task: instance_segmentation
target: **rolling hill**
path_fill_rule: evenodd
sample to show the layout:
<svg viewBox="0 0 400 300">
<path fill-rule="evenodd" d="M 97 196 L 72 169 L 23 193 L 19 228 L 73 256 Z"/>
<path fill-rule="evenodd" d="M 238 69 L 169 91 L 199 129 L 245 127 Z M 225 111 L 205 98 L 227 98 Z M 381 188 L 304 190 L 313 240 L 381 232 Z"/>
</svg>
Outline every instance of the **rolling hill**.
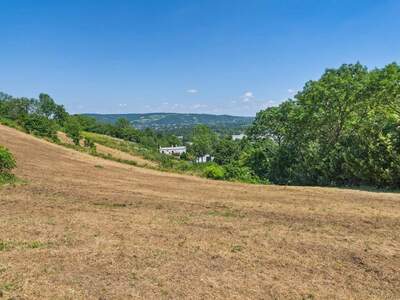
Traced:
<svg viewBox="0 0 400 300">
<path fill-rule="evenodd" d="M 141 129 L 145 128 L 162 129 L 167 129 L 187 127 L 191 127 L 198 124 L 204 124 L 213 127 L 213 126 L 230 127 L 237 127 L 249 125 L 254 119 L 253 117 L 248 117 L 224 115 L 200 114 L 169 113 L 155 113 L 135 114 L 86 114 L 85 115 L 94 117 L 99 121 L 109 123 L 114 123 L 119 118 L 126 118 L 137 128 Z"/>
<path fill-rule="evenodd" d="M 95 157 L 42 140 L 13 129 L 0 125 L 0 144 L 6 146 L 15 154 L 18 165 L 15 173 L 25 184 L 0 187 L 0 293 L 6 299 L 268 299 L 400 299 L 400 256 L 400 195 L 329 188 L 297 187 L 250 185 L 216 181 L 140 168 Z"/>
</svg>

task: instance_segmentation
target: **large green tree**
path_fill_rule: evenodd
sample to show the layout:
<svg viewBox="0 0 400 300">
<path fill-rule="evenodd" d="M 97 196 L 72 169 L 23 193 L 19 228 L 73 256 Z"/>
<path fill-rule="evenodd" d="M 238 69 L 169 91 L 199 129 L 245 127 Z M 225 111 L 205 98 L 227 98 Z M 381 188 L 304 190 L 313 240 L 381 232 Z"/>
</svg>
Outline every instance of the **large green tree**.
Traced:
<svg viewBox="0 0 400 300">
<path fill-rule="evenodd" d="M 218 164 L 222 165 L 226 165 L 233 162 L 238 160 L 240 156 L 240 143 L 229 138 L 222 138 L 224 139 L 220 139 L 215 143 L 215 147 L 213 151 L 214 159 L 214 161 Z"/>
<path fill-rule="evenodd" d="M 198 125 L 193 129 L 192 146 L 191 144 L 190 150 L 193 154 L 194 155 L 198 157 L 201 157 L 207 154 L 213 154 L 213 151 L 215 147 L 217 140 L 217 136 L 210 128 L 205 125 Z"/>
<path fill-rule="evenodd" d="M 248 133 L 255 149 L 248 158 L 248 162 L 255 172 L 265 176 L 273 182 L 288 184 L 357 185 L 364 184 L 380 186 L 399 186 L 399 128 L 400 67 L 396 64 L 391 64 L 382 69 L 369 70 L 360 64 L 344 65 L 337 69 L 328 69 L 319 80 L 308 82 L 293 100 L 286 101 L 278 107 L 270 108 L 260 112 Z"/>
<path fill-rule="evenodd" d="M 69 117 L 65 122 L 65 132 L 69 138 L 73 141 L 75 145 L 79 145 L 81 137 L 81 130 L 82 130 L 78 119 L 74 117 Z"/>
</svg>

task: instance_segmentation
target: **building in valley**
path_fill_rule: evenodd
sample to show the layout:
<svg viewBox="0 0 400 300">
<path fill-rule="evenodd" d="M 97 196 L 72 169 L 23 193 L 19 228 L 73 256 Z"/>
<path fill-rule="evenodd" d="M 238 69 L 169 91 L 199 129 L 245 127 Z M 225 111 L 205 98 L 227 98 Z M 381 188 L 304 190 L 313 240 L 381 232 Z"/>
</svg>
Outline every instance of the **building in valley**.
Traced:
<svg viewBox="0 0 400 300">
<path fill-rule="evenodd" d="M 186 146 L 172 146 L 170 147 L 160 147 L 159 149 L 160 153 L 170 155 L 174 155 L 179 156 L 184 153 L 186 153 L 187 149 Z"/>
</svg>

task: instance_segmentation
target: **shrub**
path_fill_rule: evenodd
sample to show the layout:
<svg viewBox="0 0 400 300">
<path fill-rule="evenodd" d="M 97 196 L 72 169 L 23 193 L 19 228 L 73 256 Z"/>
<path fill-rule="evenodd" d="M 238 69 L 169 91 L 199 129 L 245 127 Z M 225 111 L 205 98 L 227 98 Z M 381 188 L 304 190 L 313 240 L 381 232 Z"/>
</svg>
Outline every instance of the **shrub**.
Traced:
<svg viewBox="0 0 400 300">
<path fill-rule="evenodd" d="M 92 150 L 96 150 L 96 146 L 92 139 L 88 138 L 84 138 L 84 147 L 89 148 Z"/>
<path fill-rule="evenodd" d="M 191 162 L 183 160 L 179 161 L 178 161 L 175 167 L 175 169 L 179 170 L 180 171 L 189 171 L 193 169 L 193 164 Z"/>
<path fill-rule="evenodd" d="M 4 174 L 8 174 L 10 173 L 12 169 L 16 167 L 16 162 L 13 155 L 10 153 L 8 149 L 2 146 L 0 146 L 0 175 Z"/>
<path fill-rule="evenodd" d="M 251 183 L 255 183 L 259 182 L 259 180 L 256 175 L 255 177 L 252 173 L 250 168 L 245 166 L 240 166 L 240 165 L 236 163 L 232 163 L 225 166 L 224 165 L 225 173 L 225 179 L 231 180 L 235 181 L 235 180 L 243 182 Z"/>
<path fill-rule="evenodd" d="M 57 140 L 57 126 L 55 122 L 55 121 L 49 119 L 43 116 L 36 114 L 32 114 L 24 120 L 23 126 L 28 132 L 41 137 L 47 137 L 53 140 Z"/>
<path fill-rule="evenodd" d="M 81 137 L 81 130 L 79 122 L 74 118 L 70 117 L 67 121 L 64 127 L 65 129 L 65 131 L 68 137 L 72 139 L 72 140 L 75 145 L 79 145 Z"/>
<path fill-rule="evenodd" d="M 170 158 L 170 157 L 166 155 L 162 155 L 160 159 L 160 165 L 162 169 L 172 169 L 174 165 L 173 162 L 172 158 Z"/>
<path fill-rule="evenodd" d="M 215 179 L 219 180 L 224 179 L 225 175 L 224 169 L 221 167 L 215 164 L 212 164 L 205 167 L 203 172 L 204 176 L 208 178 Z"/>
<path fill-rule="evenodd" d="M 0 116 L 0 124 L 13 128 L 18 129 L 22 129 L 21 126 L 19 126 L 17 122 L 13 120 L 5 118 L 4 118 Z"/>
<path fill-rule="evenodd" d="M 183 152 L 180 156 L 180 159 L 184 160 L 188 160 L 188 153 L 187 152 Z"/>
</svg>

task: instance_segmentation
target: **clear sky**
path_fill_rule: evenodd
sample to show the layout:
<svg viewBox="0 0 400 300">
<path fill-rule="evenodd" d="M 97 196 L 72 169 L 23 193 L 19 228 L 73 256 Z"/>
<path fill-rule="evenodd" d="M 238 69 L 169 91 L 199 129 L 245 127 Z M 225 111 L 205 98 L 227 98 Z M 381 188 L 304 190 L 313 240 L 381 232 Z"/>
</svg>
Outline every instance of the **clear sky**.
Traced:
<svg viewBox="0 0 400 300">
<path fill-rule="evenodd" d="M 204 112 L 222 114 L 253 115 L 262 108 L 277 104 L 293 95 L 307 80 L 317 79 L 326 68 L 359 61 L 371 68 L 383 66 L 394 61 L 400 62 L 400 0 L 151 0 L 0 0 L 0 91 L 17 96 L 37 97 L 40 92 L 48 93 L 72 113 L 85 112 L 115 113 L 138 112 Z"/>
</svg>

